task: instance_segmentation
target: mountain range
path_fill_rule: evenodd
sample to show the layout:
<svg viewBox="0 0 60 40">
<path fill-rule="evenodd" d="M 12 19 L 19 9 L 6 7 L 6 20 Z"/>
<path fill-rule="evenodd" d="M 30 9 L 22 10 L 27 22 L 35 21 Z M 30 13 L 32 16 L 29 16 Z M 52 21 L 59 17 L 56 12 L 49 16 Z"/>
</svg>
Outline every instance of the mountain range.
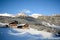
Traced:
<svg viewBox="0 0 60 40">
<path fill-rule="evenodd" d="M 28 23 L 29 24 L 31 28 L 36 28 L 34 29 L 45 31 L 55 33 L 55 32 L 59 32 L 60 34 L 60 14 L 58 15 L 47 16 L 43 15 L 39 14 L 41 15 L 37 14 L 34 14 L 30 16 L 29 16 L 26 14 L 21 12 L 21 13 L 18 14 L 13 16 L 14 15 L 9 15 L 9 13 L 7 17 L 7 14 L 0 14 L 0 23 L 9 23 L 16 20 L 17 22 L 18 20 L 19 24 Z"/>
</svg>

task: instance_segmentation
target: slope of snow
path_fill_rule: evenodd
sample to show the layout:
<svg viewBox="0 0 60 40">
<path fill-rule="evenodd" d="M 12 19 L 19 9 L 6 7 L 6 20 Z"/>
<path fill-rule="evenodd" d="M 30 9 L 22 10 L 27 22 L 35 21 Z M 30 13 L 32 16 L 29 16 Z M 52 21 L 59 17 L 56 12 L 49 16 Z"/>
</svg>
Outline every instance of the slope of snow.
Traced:
<svg viewBox="0 0 60 40">
<path fill-rule="evenodd" d="M 31 17 L 38 18 L 40 16 L 42 16 L 42 14 L 32 14 Z"/>
<path fill-rule="evenodd" d="M 57 26 L 53 24 L 51 24 L 47 22 L 43 21 L 42 24 L 43 25 L 56 28 L 56 29 L 60 29 L 60 26 Z"/>
<path fill-rule="evenodd" d="M 31 34 L 32 35 L 40 35 L 44 38 L 48 38 L 52 36 L 52 33 L 50 33 L 43 31 L 39 31 L 35 29 L 29 28 L 31 29 L 12 29 L 15 31 L 21 32 L 16 34 L 14 33 L 13 33 L 10 29 L 9 34 L 16 35 L 21 35 L 27 33 Z"/>
<path fill-rule="evenodd" d="M 54 40 L 53 34 L 48 32 L 43 31 L 39 31 L 35 29 L 29 28 L 31 29 L 21 29 L 9 28 L 0 28 L 0 40 L 35 40 L 46 39 L 46 40 L 49 39 L 53 38 Z M 59 39 L 58 37 L 57 39 Z"/>
</svg>

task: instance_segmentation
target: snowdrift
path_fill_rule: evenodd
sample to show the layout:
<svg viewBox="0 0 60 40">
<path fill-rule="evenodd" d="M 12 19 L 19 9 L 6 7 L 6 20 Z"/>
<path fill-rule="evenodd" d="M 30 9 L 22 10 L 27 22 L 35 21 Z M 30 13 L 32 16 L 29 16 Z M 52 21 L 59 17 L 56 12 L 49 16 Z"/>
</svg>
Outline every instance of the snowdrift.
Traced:
<svg viewBox="0 0 60 40">
<path fill-rule="evenodd" d="M 59 39 L 59 37 L 54 37 L 54 34 L 47 32 L 43 31 L 39 31 L 35 29 L 29 28 L 31 29 L 21 29 L 15 28 L 17 29 L 13 28 L 0 28 L 0 40 L 34 40 L 47 39 Z"/>
</svg>

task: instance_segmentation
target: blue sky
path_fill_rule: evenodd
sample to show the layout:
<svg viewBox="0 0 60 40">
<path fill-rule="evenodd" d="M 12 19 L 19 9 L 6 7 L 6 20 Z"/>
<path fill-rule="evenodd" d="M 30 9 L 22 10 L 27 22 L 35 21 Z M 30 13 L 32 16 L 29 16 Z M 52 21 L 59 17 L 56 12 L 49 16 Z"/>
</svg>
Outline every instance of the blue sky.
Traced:
<svg viewBox="0 0 60 40">
<path fill-rule="evenodd" d="M 60 14 L 60 0 L 0 0 L 0 13 L 7 13 L 16 14 L 22 11 L 26 12 L 29 16 L 31 14 L 34 13 L 39 13 L 45 15 Z"/>
</svg>

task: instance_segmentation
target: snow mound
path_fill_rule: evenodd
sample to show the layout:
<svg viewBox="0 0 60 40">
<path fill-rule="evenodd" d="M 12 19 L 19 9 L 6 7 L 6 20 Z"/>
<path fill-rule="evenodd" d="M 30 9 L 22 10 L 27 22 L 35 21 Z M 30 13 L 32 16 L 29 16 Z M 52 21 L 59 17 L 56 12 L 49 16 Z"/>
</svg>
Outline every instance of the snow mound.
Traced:
<svg viewBox="0 0 60 40">
<path fill-rule="evenodd" d="M 13 28 L 0 28 L 0 40 L 42 40 L 40 39 L 44 40 L 43 39 L 49 40 L 47 39 L 60 39 L 58 38 L 54 38 L 52 33 L 47 32 L 43 31 L 39 31 L 35 29 L 31 28 L 29 29 L 25 29 Z"/>
</svg>

